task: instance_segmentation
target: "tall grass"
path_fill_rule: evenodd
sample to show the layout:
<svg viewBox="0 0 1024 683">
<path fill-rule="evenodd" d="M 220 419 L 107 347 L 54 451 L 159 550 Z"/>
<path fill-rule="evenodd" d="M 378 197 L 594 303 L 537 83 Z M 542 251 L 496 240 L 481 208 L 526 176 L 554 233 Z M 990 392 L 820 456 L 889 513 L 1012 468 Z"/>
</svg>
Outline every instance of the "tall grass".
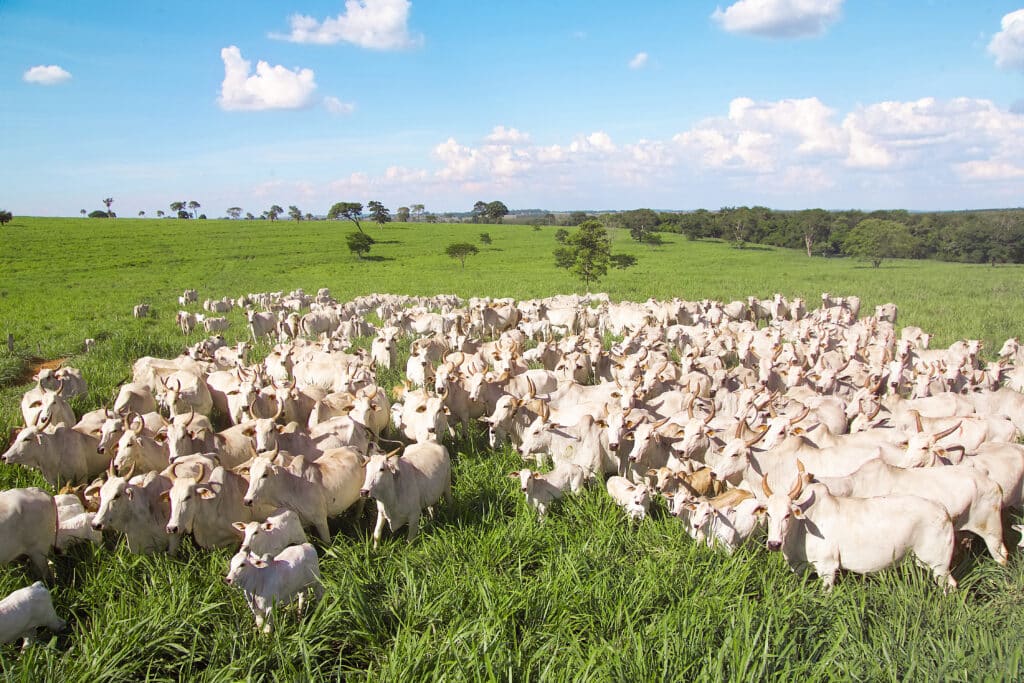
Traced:
<svg viewBox="0 0 1024 683">
<path fill-rule="evenodd" d="M 816 578 L 796 576 L 757 539 L 731 557 L 696 545 L 660 506 L 643 524 L 631 525 L 598 487 L 561 502 L 542 525 L 504 474 L 522 465 L 510 448 L 491 452 L 479 432 L 449 441 L 454 461 L 454 503 L 441 506 L 414 544 L 387 532 L 378 552 L 368 542 L 374 514 L 333 520 L 334 541 L 320 550 L 326 597 L 301 618 L 285 609 L 274 635 L 259 635 L 239 593 L 222 582 L 230 552 L 198 550 L 187 543 L 179 558 L 134 556 L 113 536 L 101 548 L 77 547 L 55 560 L 54 602 L 72 628 L 20 656 L 13 646 L 0 646 L 0 670 L 6 680 L 532 680 L 1019 680 L 1024 674 L 1019 636 L 1024 626 L 1024 566 L 1016 552 L 1005 569 L 974 551 L 956 567 L 960 590 L 946 596 L 911 561 L 871 577 L 841 576 L 833 593 L 824 595 Z M 15 335 L 18 354 L 71 358 L 91 383 L 90 394 L 74 404 L 79 413 L 110 400 L 135 356 L 176 354 L 186 342 L 173 325 L 176 296 L 193 285 L 203 298 L 280 289 L 330 287 L 339 299 L 374 291 L 529 297 L 575 290 L 578 285 L 551 265 L 554 229 L 486 226 L 495 242 L 461 268 L 441 253 L 447 242 L 474 240 L 480 226 L 389 224 L 371 254 L 387 260 L 358 263 L 343 248 L 344 224 L 17 219 L 4 229 L 5 248 L 0 256 L 0 322 Z M 990 346 L 1019 332 L 1024 303 L 1021 269 L 899 261 L 875 270 L 854 262 L 813 259 L 781 249 L 735 250 L 719 243 L 674 241 L 658 250 L 640 246 L 617 234 L 615 246 L 641 260 L 633 270 L 612 272 L 600 286 L 616 299 L 658 297 L 730 299 L 781 292 L 815 302 L 822 290 L 862 296 L 866 308 L 889 300 L 900 304 L 901 323 L 922 325 L 946 344 L 959 337 L 982 336 Z M 23 387 L 9 386 L 0 393 L 0 426 L 20 423 L 17 401 Z M 0 595 L 31 581 L 25 565 L 0 566 Z M 0 486 L 42 485 L 37 474 L 0 465 Z M 133 303 L 152 302 L 156 316 L 141 321 L 130 318 Z M 244 337 L 243 318 L 236 311 L 231 336 Z M 85 336 L 99 340 L 92 354 L 79 353 Z M 397 373 L 381 374 L 382 382 L 396 384 Z"/>
</svg>

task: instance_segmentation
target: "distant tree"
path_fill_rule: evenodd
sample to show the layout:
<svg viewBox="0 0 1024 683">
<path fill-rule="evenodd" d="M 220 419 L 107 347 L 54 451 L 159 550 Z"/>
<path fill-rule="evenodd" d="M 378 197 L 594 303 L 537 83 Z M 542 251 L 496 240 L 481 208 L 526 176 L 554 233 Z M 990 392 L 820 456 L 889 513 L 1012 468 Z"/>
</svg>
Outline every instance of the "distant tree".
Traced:
<svg viewBox="0 0 1024 683">
<path fill-rule="evenodd" d="M 305 216 L 305 220 L 310 221 L 314 220 L 316 218 L 310 213 L 306 213 Z"/>
<path fill-rule="evenodd" d="M 554 236 L 557 243 L 564 244 L 569 235 L 569 231 L 563 228 L 556 230 Z"/>
<path fill-rule="evenodd" d="M 471 212 L 473 222 L 478 222 L 476 223 L 484 222 L 487 215 L 487 210 L 488 204 L 483 201 L 476 201 Z"/>
<path fill-rule="evenodd" d="M 917 241 L 906 226 L 896 221 L 873 218 L 861 220 L 848 234 L 844 242 L 844 251 L 849 255 L 871 262 L 873 267 L 878 268 L 885 258 L 901 258 L 910 257 L 917 245 Z"/>
<path fill-rule="evenodd" d="M 110 217 L 110 212 L 101 210 L 94 210 L 87 215 L 91 218 L 106 218 Z"/>
<path fill-rule="evenodd" d="M 289 216 L 292 220 L 299 221 L 303 220 L 303 215 L 301 211 L 298 207 L 294 205 L 290 205 L 288 211 Z"/>
<path fill-rule="evenodd" d="M 160 218 L 164 217 L 165 213 L 163 210 L 157 210 L 156 214 L 158 218 Z"/>
<path fill-rule="evenodd" d="M 87 214 L 87 213 L 86 209 L 82 208 L 84 209 L 80 209 L 80 213 L 84 218 Z"/>
<path fill-rule="evenodd" d="M 0 210 L 0 226 L 5 225 L 11 221 L 13 217 L 11 212 L 7 210 Z"/>
<path fill-rule="evenodd" d="M 254 220 L 255 218 L 255 216 L 250 212 L 246 212 L 246 214 L 245 216 L 247 220 Z"/>
<path fill-rule="evenodd" d="M 606 274 L 611 260 L 611 241 L 605 228 L 598 220 L 587 220 L 578 226 L 577 230 L 568 236 L 564 245 L 555 249 L 554 254 L 557 267 L 566 268 L 584 282 L 584 286 L 589 288 L 590 283 L 597 281 Z"/>
<path fill-rule="evenodd" d="M 504 216 L 508 214 L 509 210 L 503 202 L 499 201 L 492 201 L 486 205 L 486 216 L 495 223 L 501 223 Z"/>
<path fill-rule="evenodd" d="M 230 218 L 236 220 L 240 218 L 242 214 L 243 210 L 241 207 L 232 207 L 227 209 L 227 213 Z"/>
<path fill-rule="evenodd" d="M 465 265 L 465 259 L 469 256 L 474 255 L 479 253 L 479 249 L 474 245 L 470 243 L 463 242 L 461 243 L 452 243 L 447 246 L 444 253 L 451 258 L 459 260 L 464 270 Z"/>
<path fill-rule="evenodd" d="M 390 211 L 379 201 L 370 201 L 367 205 L 371 217 L 377 224 L 379 229 L 382 229 L 384 224 L 391 221 Z"/>
<path fill-rule="evenodd" d="M 180 218 L 180 213 L 184 210 L 185 206 L 185 202 L 179 201 L 171 202 L 169 206 L 172 214 L 177 214 Z"/>
<path fill-rule="evenodd" d="M 362 217 L 363 205 L 357 202 L 336 202 L 329 210 L 326 217 L 331 220 L 335 220 L 342 218 L 352 221 L 360 233 L 363 233 L 359 220 Z"/>
<path fill-rule="evenodd" d="M 425 209 L 425 204 L 412 204 L 410 208 L 411 210 L 411 216 L 414 221 L 419 221 L 424 217 Z"/>
<path fill-rule="evenodd" d="M 583 222 L 588 219 L 587 213 L 582 211 L 572 211 L 564 220 L 564 225 L 572 227 L 580 225 Z"/>
<path fill-rule="evenodd" d="M 346 237 L 346 241 L 349 251 L 353 253 L 361 260 L 364 258 L 364 254 L 368 253 L 375 242 L 373 238 L 362 231 L 348 234 Z"/>
<path fill-rule="evenodd" d="M 410 211 L 409 207 L 402 206 L 396 210 L 395 219 L 398 222 L 409 222 L 410 216 Z"/>
<path fill-rule="evenodd" d="M 652 247 L 665 245 L 665 241 L 658 232 L 648 231 L 643 235 L 642 242 Z"/>
<path fill-rule="evenodd" d="M 436 214 L 432 213 L 425 213 L 424 216 L 424 220 L 428 223 L 435 224 L 439 222 L 439 218 Z"/>
<path fill-rule="evenodd" d="M 488 232 L 482 232 L 479 236 L 480 242 L 485 245 L 489 245 L 492 244 L 492 239 Z"/>
<path fill-rule="evenodd" d="M 832 222 L 832 218 L 826 210 L 819 209 L 801 212 L 798 220 L 808 258 L 812 257 L 813 248 L 816 242 L 828 239 Z"/>
<path fill-rule="evenodd" d="M 177 218 L 187 220 L 191 218 L 191 215 L 187 211 L 183 209 L 179 209 L 177 213 Z"/>
<path fill-rule="evenodd" d="M 187 205 L 191 211 L 193 218 L 197 217 L 197 209 L 201 207 L 200 203 L 194 200 L 190 200 Z"/>
<path fill-rule="evenodd" d="M 108 217 L 114 217 L 110 209 L 111 206 L 114 201 L 113 197 L 109 197 L 102 200 L 102 203 L 106 206 L 107 210 Z"/>
<path fill-rule="evenodd" d="M 138 213 L 139 218 L 140 217 L 144 217 L 145 216 L 145 212 L 144 210 L 140 210 Z"/>
<path fill-rule="evenodd" d="M 284 209 L 277 204 L 271 206 L 269 210 L 266 213 L 267 217 L 272 221 L 277 220 L 280 215 L 284 213 Z"/>
<path fill-rule="evenodd" d="M 201 220 L 207 220 L 207 215 L 204 213 L 200 214 L 199 213 L 198 219 Z"/>
</svg>

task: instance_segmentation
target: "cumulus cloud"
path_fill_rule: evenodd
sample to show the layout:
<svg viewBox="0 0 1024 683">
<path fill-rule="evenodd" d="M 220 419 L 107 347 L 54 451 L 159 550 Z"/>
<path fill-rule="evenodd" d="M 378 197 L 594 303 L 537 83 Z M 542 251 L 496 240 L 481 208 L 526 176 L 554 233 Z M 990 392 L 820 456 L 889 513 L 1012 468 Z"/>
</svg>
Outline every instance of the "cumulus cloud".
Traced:
<svg viewBox="0 0 1024 683">
<path fill-rule="evenodd" d="M 628 65 L 630 69 L 640 69 L 647 65 L 649 56 L 646 52 L 639 52 L 629 61 Z"/>
<path fill-rule="evenodd" d="M 29 68 L 23 75 L 23 80 L 28 83 L 43 85 L 57 85 L 68 81 L 73 77 L 70 73 L 61 67 L 56 65 L 39 65 Z"/>
<path fill-rule="evenodd" d="M 337 97 L 329 96 L 324 98 L 324 107 L 331 113 L 337 115 L 348 115 L 354 112 L 356 106 L 352 103 L 344 102 Z"/>
<path fill-rule="evenodd" d="M 995 34 L 988 45 L 988 52 L 994 56 L 997 67 L 1011 69 L 1024 69 L 1024 8 L 1005 15 L 1001 21 L 1001 31 Z"/>
<path fill-rule="evenodd" d="M 292 30 L 286 34 L 271 34 L 271 37 L 297 43 L 308 43 L 325 45 L 345 42 L 372 49 L 385 50 L 403 49 L 417 46 L 423 43 L 422 35 L 411 35 L 407 26 L 411 4 L 408 0 L 346 0 L 344 12 L 335 17 L 330 17 L 320 21 L 308 15 L 295 14 L 288 19 Z"/>
<path fill-rule="evenodd" d="M 530 137 L 529 135 L 513 127 L 507 128 L 501 125 L 498 125 L 493 128 L 491 133 L 484 139 L 488 142 L 494 144 L 515 144 L 528 142 Z"/>
<path fill-rule="evenodd" d="M 797 38 L 821 35 L 839 18 L 843 0 L 739 0 L 723 10 L 718 6 L 711 16 L 724 30 L 737 33 L 745 33 L 774 38 Z"/>
<path fill-rule="evenodd" d="M 273 66 L 262 60 L 257 63 L 255 74 L 251 74 L 251 62 L 243 58 L 238 47 L 230 46 L 220 50 L 225 69 L 225 74 L 218 103 L 225 110 L 247 110 L 294 109 L 306 107 L 313 103 L 313 94 L 317 87 L 313 70 L 306 68 L 289 69 L 281 65 Z"/>
</svg>

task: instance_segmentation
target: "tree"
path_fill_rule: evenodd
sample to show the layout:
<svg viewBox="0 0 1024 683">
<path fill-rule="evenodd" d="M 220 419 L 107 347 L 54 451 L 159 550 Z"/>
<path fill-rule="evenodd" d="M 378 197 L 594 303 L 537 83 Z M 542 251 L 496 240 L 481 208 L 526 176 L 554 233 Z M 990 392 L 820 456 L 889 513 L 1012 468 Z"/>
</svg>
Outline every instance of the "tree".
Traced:
<svg viewBox="0 0 1024 683">
<path fill-rule="evenodd" d="M 500 201 L 492 201 L 486 205 L 486 215 L 495 223 L 501 223 L 504 216 L 508 214 L 509 210 L 505 204 Z"/>
<path fill-rule="evenodd" d="M 7 210 L 0 210 L 0 226 L 5 225 L 12 220 L 13 217 L 11 212 Z"/>
<path fill-rule="evenodd" d="M 391 221 L 390 211 L 379 201 L 371 201 L 367 205 L 372 219 L 378 224 L 378 228 L 382 229 L 384 224 Z"/>
<path fill-rule="evenodd" d="M 425 204 L 412 204 L 410 208 L 411 210 L 411 216 L 414 221 L 418 221 L 422 219 L 424 215 L 425 211 Z"/>
<path fill-rule="evenodd" d="M 82 208 L 84 209 L 80 209 L 80 213 L 84 218 L 87 214 L 87 213 L 86 209 Z"/>
<path fill-rule="evenodd" d="M 485 245 L 489 245 L 492 244 L 492 239 L 488 232 L 482 232 L 479 236 L 480 242 Z"/>
<path fill-rule="evenodd" d="M 861 221 L 848 233 L 844 242 L 844 251 L 849 255 L 869 261 L 875 268 L 879 267 L 885 258 L 902 258 L 911 256 L 914 249 L 917 245 L 917 241 L 904 224 L 894 221 L 875 218 L 869 218 Z"/>
<path fill-rule="evenodd" d="M 337 202 L 328 211 L 327 218 L 331 220 L 336 220 L 342 218 L 352 221 L 360 233 L 363 233 L 359 220 L 362 217 L 363 205 L 357 202 Z"/>
<path fill-rule="evenodd" d="M 250 212 L 246 212 L 246 220 L 254 220 L 255 218 L 255 216 Z"/>
<path fill-rule="evenodd" d="M 183 209 L 179 209 L 177 213 L 177 218 L 187 220 L 191 218 L 191 215 L 187 211 Z"/>
<path fill-rule="evenodd" d="M 180 218 L 180 215 L 183 211 L 185 207 L 185 202 L 179 201 L 171 202 L 169 206 L 172 214 L 177 214 Z"/>
<path fill-rule="evenodd" d="M 110 217 L 111 212 L 107 211 L 99 210 L 94 210 L 87 215 L 91 218 L 106 218 Z"/>
<path fill-rule="evenodd" d="M 479 253 L 479 249 L 471 243 L 462 242 L 460 243 L 452 243 L 447 246 L 445 250 L 445 254 L 452 258 L 460 261 L 463 270 L 465 266 L 465 259 L 469 256 L 474 255 Z"/>
<path fill-rule="evenodd" d="M 295 221 L 299 221 L 303 220 L 303 215 L 301 211 L 298 207 L 294 205 L 290 205 L 288 211 L 289 216 Z"/>
<path fill-rule="evenodd" d="M 814 245 L 817 241 L 827 239 L 829 235 L 832 220 L 828 212 L 822 209 L 813 209 L 802 213 L 799 218 L 803 240 L 808 258 L 812 257 L 812 252 Z"/>
<path fill-rule="evenodd" d="M 200 203 L 194 200 L 189 201 L 187 206 L 191 211 L 193 218 L 197 218 L 197 209 L 201 207 Z"/>
<path fill-rule="evenodd" d="M 611 260 L 611 241 L 605 228 L 598 220 L 587 220 L 579 225 L 577 229 L 567 237 L 565 245 L 555 249 L 554 254 L 557 267 L 566 268 L 584 282 L 584 286 L 589 288 L 590 282 L 595 282 L 605 275 Z"/>
<path fill-rule="evenodd" d="M 664 245 L 664 240 L 658 232 L 648 231 L 643 236 L 641 242 L 652 247 Z"/>
<path fill-rule="evenodd" d="M 102 203 L 106 206 L 107 210 L 108 217 L 114 217 L 113 213 L 111 212 L 110 208 L 114 200 L 111 196 L 102 200 Z"/>
<path fill-rule="evenodd" d="M 364 259 L 364 254 L 368 253 L 375 242 L 372 237 L 360 231 L 352 233 L 346 236 L 346 242 L 350 252 L 355 253 L 360 260 Z"/>
<path fill-rule="evenodd" d="M 305 215 L 305 220 L 307 221 L 311 221 L 315 220 L 315 218 L 312 214 L 307 212 Z"/>
<path fill-rule="evenodd" d="M 163 210 L 157 210 L 156 214 L 158 218 L 160 218 L 164 217 L 165 213 Z"/>
<path fill-rule="evenodd" d="M 410 216 L 410 211 L 409 207 L 401 206 L 396 211 L 395 220 L 398 222 L 409 222 Z"/>
<path fill-rule="evenodd" d="M 271 206 L 267 213 L 267 217 L 272 221 L 277 220 L 278 216 L 284 213 L 284 209 L 277 204 Z"/>
<path fill-rule="evenodd" d="M 140 217 L 144 217 L 145 216 L 145 212 L 144 210 L 140 210 L 138 213 L 139 218 Z"/>
<path fill-rule="evenodd" d="M 479 223 L 484 221 L 487 214 L 487 210 L 488 204 L 483 201 L 476 201 L 471 211 L 473 222 Z"/>
<path fill-rule="evenodd" d="M 563 228 L 556 230 L 554 236 L 557 243 L 564 244 L 569 235 L 569 231 Z"/>
<path fill-rule="evenodd" d="M 232 219 L 238 219 L 241 217 L 243 210 L 241 207 L 232 207 L 227 209 L 228 216 Z"/>
<path fill-rule="evenodd" d="M 586 212 L 580 211 L 572 211 L 564 220 L 564 225 L 572 227 L 573 226 L 577 226 L 588 219 Z"/>
</svg>

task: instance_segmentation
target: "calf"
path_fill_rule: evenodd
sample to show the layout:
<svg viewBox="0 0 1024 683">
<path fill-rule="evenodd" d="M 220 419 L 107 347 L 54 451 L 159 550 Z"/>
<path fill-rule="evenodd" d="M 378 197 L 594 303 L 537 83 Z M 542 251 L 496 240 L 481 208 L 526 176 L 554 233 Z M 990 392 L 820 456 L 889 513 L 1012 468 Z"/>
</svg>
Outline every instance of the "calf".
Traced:
<svg viewBox="0 0 1024 683">
<path fill-rule="evenodd" d="M 6 564 L 21 556 L 27 556 L 37 575 L 43 579 L 51 576 L 46 556 L 55 543 L 58 525 L 57 510 L 52 496 L 37 487 L 11 489 L 0 492 L 0 564 Z"/>
<path fill-rule="evenodd" d="M 254 615 L 257 627 L 268 633 L 272 630 L 272 610 L 275 605 L 286 605 L 297 599 L 300 614 L 304 605 L 306 589 L 312 588 L 316 598 L 320 598 L 323 592 L 317 555 L 311 544 L 304 544 L 288 547 L 272 558 L 268 556 L 258 558 L 244 552 L 237 553 L 231 560 L 225 582 L 241 589 L 248 605 Z"/>
<path fill-rule="evenodd" d="M 294 511 L 284 508 L 278 508 L 275 512 L 267 517 L 265 521 L 236 522 L 231 526 L 244 536 L 239 551 L 259 556 L 266 555 L 275 555 L 282 550 L 291 545 L 298 545 L 306 542 L 306 536 L 300 518 Z"/>
<path fill-rule="evenodd" d="M 23 638 L 23 650 L 36 640 L 36 629 L 43 626 L 55 632 L 63 631 L 68 624 L 56 615 L 49 592 L 40 580 L 29 586 L 16 590 L 0 601 L 0 642 L 9 643 Z"/>
<path fill-rule="evenodd" d="M 401 458 L 394 455 L 376 455 L 364 460 L 366 471 L 364 482 L 360 492 L 361 497 L 373 497 L 377 502 L 378 516 L 373 535 L 375 550 L 379 545 L 379 540 L 386 520 L 393 532 L 408 524 L 407 540 L 411 542 L 417 536 L 421 512 L 425 507 L 433 517 L 433 506 L 443 497 L 451 504 L 451 463 L 447 449 L 438 443 L 413 443 L 406 448 Z"/>
<path fill-rule="evenodd" d="M 539 521 L 543 521 L 545 515 L 548 508 L 553 501 L 561 499 L 566 490 L 576 493 L 581 490 L 588 476 L 587 472 L 577 464 L 567 462 L 560 465 L 550 472 L 543 474 L 526 469 L 510 473 L 506 476 L 512 479 L 519 479 L 521 491 L 525 494 L 527 503 L 537 511 Z"/>
<path fill-rule="evenodd" d="M 624 509 L 630 520 L 638 522 L 646 518 L 649 511 L 650 501 L 649 492 L 645 484 L 634 484 L 624 477 L 620 476 L 611 476 L 606 483 L 606 488 L 615 502 Z"/>
</svg>

